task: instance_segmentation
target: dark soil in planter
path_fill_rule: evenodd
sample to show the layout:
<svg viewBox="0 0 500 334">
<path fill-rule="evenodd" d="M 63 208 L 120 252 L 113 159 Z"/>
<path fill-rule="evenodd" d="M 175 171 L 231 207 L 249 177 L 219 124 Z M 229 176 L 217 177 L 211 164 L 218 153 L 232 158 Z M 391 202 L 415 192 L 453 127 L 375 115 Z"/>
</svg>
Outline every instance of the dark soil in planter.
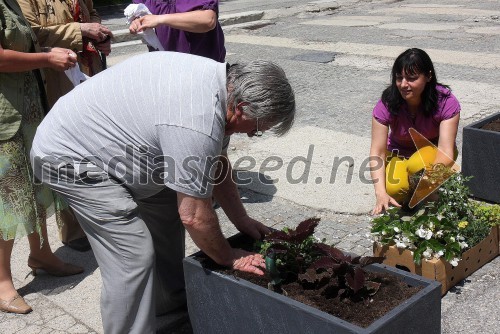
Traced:
<svg viewBox="0 0 500 334">
<path fill-rule="evenodd" d="M 328 299 L 317 290 L 305 290 L 297 283 L 291 283 L 282 286 L 288 297 L 332 315 L 361 327 L 367 327 L 374 321 L 381 317 L 401 303 L 420 291 L 421 287 L 413 287 L 409 286 L 393 276 L 383 274 L 367 272 L 369 280 L 382 283 L 380 289 L 372 298 L 368 304 L 363 301 L 353 301 L 349 299 L 340 300 L 337 298 Z M 267 288 L 267 284 L 272 280 L 268 277 L 264 277 L 233 270 L 217 270 L 222 273 L 244 279 L 262 287 Z"/>
<path fill-rule="evenodd" d="M 408 285 L 397 278 L 390 275 L 370 272 L 366 269 L 368 279 L 382 283 L 379 290 L 368 303 L 362 300 L 356 301 L 348 299 L 341 300 L 338 298 L 332 298 L 328 299 L 322 295 L 320 290 L 305 290 L 302 286 L 297 283 L 292 283 L 281 286 L 288 297 L 361 327 L 367 327 L 372 323 L 415 294 L 423 288 L 419 287 L 413 287 Z M 228 276 L 233 276 L 243 279 L 267 289 L 268 283 L 272 280 L 267 276 L 259 276 L 230 269 L 225 268 L 217 265 L 210 258 L 197 258 L 205 268 L 222 273 Z M 247 237 L 245 244 L 233 245 L 232 246 L 252 251 L 253 241 Z"/>
<path fill-rule="evenodd" d="M 500 132 L 500 118 L 498 118 L 493 121 L 483 126 L 482 129 L 492 131 Z"/>
</svg>

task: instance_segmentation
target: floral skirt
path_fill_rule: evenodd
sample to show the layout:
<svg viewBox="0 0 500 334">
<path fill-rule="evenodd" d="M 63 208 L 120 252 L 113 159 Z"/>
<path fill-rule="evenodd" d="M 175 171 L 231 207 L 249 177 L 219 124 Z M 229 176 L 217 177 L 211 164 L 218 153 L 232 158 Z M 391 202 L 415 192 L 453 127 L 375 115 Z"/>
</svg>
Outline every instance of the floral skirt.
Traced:
<svg viewBox="0 0 500 334">
<path fill-rule="evenodd" d="M 46 210 L 52 203 L 54 199 L 52 191 L 44 186 L 34 184 L 29 155 L 32 143 L 37 127 L 43 119 L 43 112 L 36 80 L 32 73 L 28 72 L 25 77 L 24 109 L 20 111 L 22 115 L 21 127 L 14 137 L 0 142 L 0 239 L 9 240 L 36 232 L 40 232 L 40 226 L 46 221 Z"/>
</svg>

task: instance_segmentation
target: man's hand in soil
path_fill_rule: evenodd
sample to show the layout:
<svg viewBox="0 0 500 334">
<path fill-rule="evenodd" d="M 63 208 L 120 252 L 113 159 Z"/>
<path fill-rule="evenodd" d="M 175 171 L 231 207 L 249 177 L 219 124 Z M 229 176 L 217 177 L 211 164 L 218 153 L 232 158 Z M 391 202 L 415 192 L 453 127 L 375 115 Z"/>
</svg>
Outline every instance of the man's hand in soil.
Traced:
<svg viewBox="0 0 500 334">
<path fill-rule="evenodd" d="M 235 259 L 232 264 L 232 268 L 239 271 L 253 273 L 259 275 L 264 275 L 265 267 L 266 269 L 265 261 L 262 255 L 245 251 L 240 249 L 233 249 L 233 256 Z"/>
<path fill-rule="evenodd" d="M 234 224 L 237 229 L 241 232 L 248 235 L 253 238 L 257 240 L 261 239 L 263 237 L 272 231 L 269 228 L 260 222 L 246 215 L 238 220 Z"/>
</svg>

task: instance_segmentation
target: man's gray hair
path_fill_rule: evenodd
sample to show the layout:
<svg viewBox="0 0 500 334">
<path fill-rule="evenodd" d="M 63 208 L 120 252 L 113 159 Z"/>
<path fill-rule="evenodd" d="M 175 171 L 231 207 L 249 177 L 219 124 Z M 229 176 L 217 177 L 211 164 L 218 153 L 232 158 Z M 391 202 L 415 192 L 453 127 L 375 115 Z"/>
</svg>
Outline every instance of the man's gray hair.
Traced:
<svg viewBox="0 0 500 334">
<path fill-rule="evenodd" d="M 243 102 L 242 110 L 244 114 L 253 119 L 258 118 L 264 122 L 277 124 L 270 130 L 280 137 L 289 131 L 294 121 L 295 113 L 295 98 L 293 90 L 282 68 L 272 62 L 260 60 L 256 60 L 246 64 L 234 64 L 230 66 L 227 77 L 228 95 L 228 103 L 233 111 L 239 103 Z"/>
</svg>

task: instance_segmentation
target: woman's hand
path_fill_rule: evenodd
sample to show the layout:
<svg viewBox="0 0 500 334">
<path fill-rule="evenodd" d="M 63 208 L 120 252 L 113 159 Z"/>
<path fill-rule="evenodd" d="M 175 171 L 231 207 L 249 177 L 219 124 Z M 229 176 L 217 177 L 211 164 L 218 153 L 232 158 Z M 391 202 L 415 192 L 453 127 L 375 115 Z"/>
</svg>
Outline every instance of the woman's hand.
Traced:
<svg viewBox="0 0 500 334">
<path fill-rule="evenodd" d="M 141 32 L 149 28 L 155 28 L 159 25 L 162 24 L 161 15 L 145 15 L 136 20 L 138 23 L 137 28 L 137 32 Z"/>
<path fill-rule="evenodd" d="M 138 29 L 140 25 L 140 18 L 135 18 L 131 23 L 129 27 L 129 32 L 132 34 L 136 34 L 138 33 Z"/>
<path fill-rule="evenodd" d="M 60 71 L 64 71 L 69 69 L 75 67 L 77 62 L 77 58 L 76 54 L 72 51 L 68 49 L 54 47 L 56 48 L 52 48 L 48 53 L 48 59 L 49 67 L 55 70 Z"/>
<path fill-rule="evenodd" d="M 93 40 L 97 43 L 105 41 L 107 38 L 112 37 L 112 32 L 105 26 L 99 23 L 80 23 L 80 28 L 83 36 L 89 38 Z"/>
<path fill-rule="evenodd" d="M 161 19 L 162 15 L 155 15 L 149 14 L 151 15 L 146 15 L 136 19 L 130 24 L 129 28 L 129 32 L 132 34 L 136 34 L 145 30 L 146 29 L 151 28 L 155 28 L 159 25 L 163 23 Z"/>
<path fill-rule="evenodd" d="M 390 196 L 385 192 L 381 194 L 376 194 L 376 205 L 374 209 L 372 211 L 372 215 L 374 215 L 382 213 L 390 208 L 390 204 L 396 207 L 401 207 L 401 206 L 395 199 Z"/>
</svg>

